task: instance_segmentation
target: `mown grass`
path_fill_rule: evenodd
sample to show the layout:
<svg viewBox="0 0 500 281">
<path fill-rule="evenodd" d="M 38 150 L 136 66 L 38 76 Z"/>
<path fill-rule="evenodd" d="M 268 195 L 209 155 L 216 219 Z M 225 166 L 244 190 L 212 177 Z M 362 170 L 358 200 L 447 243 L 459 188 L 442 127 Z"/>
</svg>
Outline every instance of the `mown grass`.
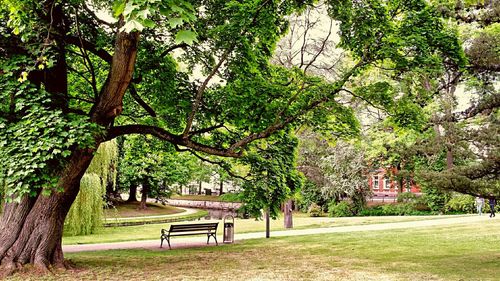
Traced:
<svg viewBox="0 0 500 281">
<path fill-rule="evenodd" d="M 63 237 L 63 244 L 67 245 L 72 244 L 86 244 L 115 242 L 159 239 L 160 229 L 169 227 L 170 223 L 162 224 L 151 224 L 135 226 L 101 228 L 97 233 L 83 236 L 73 236 Z M 294 229 L 299 229 L 359 225 L 379 223 L 401 222 L 406 221 L 415 221 L 427 219 L 436 219 L 450 217 L 448 216 L 412 216 L 406 217 L 402 216 L 384 217 L 360 217 L 338 218 L 317 217 L 315 218 L 309 217 L 304 214 L 294 214 Z M 265 232 L 265 222 L 252 219 L 236 219 L 234 224 L 235 228 L 235 233 Z M 271 231 L 284 230 L 283 218 L 271 221 Z M 219 225 L 218 233 L 222 233 L 223 228 L 222 221 Z"/>
<path fill-rule="evenodd" d="M 76 253 L 65 255 L 75 263 L 77 269 L 40 277 L 27 274 L 19 274 L 9 279 L 14 280 L 404 280 L 498 280 L 500 273 L 500 220 L 493 219 L 474 223 L 412 229 L 330 234 L 247 240 L 236 244 L 185 249 L 163 250 L 120 250 Z"/>
</svg>

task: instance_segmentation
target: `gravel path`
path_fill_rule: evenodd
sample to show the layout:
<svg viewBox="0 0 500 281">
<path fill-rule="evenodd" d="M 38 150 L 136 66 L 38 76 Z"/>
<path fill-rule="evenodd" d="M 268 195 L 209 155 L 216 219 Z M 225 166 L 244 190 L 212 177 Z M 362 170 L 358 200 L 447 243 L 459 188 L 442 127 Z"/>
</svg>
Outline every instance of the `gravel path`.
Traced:
<svg viewBox="0 0 500 281">
<path fill-rule="evenodd" d="M 474 216 L 469 216 L 454 217 L 450 218 L 443 215 L 443 218 L 417 221 L 404 222 L 384 223 L 364 225 L 348 226 L 294 230 L 272 231 L 271 237 L 293 236 L 351 232 L 366 231 L 373 231 L 393 229 L 418 228 L 434 226 L 458 224 L 463 224 L 481 221 L 486 221 L 490 219 L 487 215 L 479 216 Z M 141 248 L 159 250 L 168 250 L 168 246 L 160 249 L 160 239 L 153 240 L 133 241 L 111 243 L 76 245 L 63 245 L 63 251 L 67 253 L 89 251 L 109 250 L 116 249 L 126 249 Z M 173 249 L 181 248 L 205 246 L 204 238 L 200 236 L 195 236 L 191 237 L 174 237 L 171 241 Z M 262 238 L 266 237 L 264 232 L 252 233 L 235 234 L 235 241 L 250 239 Z M 222 234 L 219 234 L 219 241 L 222 242 Z M 212 238 L 210 244 L 214 244 Z M 237 231 L 237 224 L 235 228 Z"/>
</svg>

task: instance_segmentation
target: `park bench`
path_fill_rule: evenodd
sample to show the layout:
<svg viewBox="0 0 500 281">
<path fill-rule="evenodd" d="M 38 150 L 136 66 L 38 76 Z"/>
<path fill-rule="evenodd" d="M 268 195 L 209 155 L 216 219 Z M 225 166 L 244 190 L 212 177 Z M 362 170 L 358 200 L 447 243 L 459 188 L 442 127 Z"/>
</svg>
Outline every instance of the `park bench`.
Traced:
<svg viewBox="0 0 500 281">
<path fill-rule="evenodd" d="M 216 245 L 218 245 L 216 234 L 217 229 L 218 225 L 218 222 L 214 223 L 206 223 L 188 224 L 184 224 L 170 225 L 170 229 L 161 229 L 161 244 L 160 248 L 162 248 L 163 242 L 164 240 L 168 241 L 169 249 L 171 249 L 170 241 L 170 237 L 175 236 L 201 235 L 207 235 L 207 245 L 211 236 L 215 239 Z"/>
</svg>

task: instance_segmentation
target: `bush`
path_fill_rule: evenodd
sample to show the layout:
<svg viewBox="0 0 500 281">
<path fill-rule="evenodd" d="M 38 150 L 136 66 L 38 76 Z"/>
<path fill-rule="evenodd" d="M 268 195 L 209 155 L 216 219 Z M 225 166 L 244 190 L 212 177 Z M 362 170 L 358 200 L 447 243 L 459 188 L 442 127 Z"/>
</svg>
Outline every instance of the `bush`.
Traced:
<svg viewBox="0 0 500 281">
<path fill-rule="evenodd" d="M 328 204 L 328 212 L 330 217 L 345 217 L 352 216 L 353 214 L 351 210 L 351 207 L 348 202 L 344 201 L 337 203 L 333 201 Z"/>
<path fill-rule="evenodd" d="M 425 187 L 423 191 L 424 191 L 424 196 L 423 194 L 422 199 L 431 210 L 435 212 L 444 213 L 446 204 L 450 198 L 450 194 L 448 192 L 444 192 L 434 188 Z"/>
<path fill-rule="evenodd" d="M 314 203 L 312 203 L 309 208 L 308 211 L 309 216 L 312 217 L 318 217 L 322 215 L 322 212 L 321 207 Z"/>
<path fill-rule="evenodd" d="M 405 215 L 410 215 L 414 211 L 412 203 L 399 203 L 395 204 L 390 204 L 382 206 L 382 208 L 383 212 L 387 215 L 396 215 L 400 216 Z"/>
<path fill-rule="evenodd" d="M 383 216 L 385 215 L 382 209 L 382 206 L 375 206 L 373 207 L 367 208 L 360 211 L 359 214 L 361 216 Z"/>
<path fill-rule="evenodd" d="M 394 204 L 381 205 L 376 206 L 362 210 L 358 215 L 365 216 L 393 216 L 398 215 L 396 216 L 409 215 L 426 215 L 435 214 L 425 205 L 414 203 L 398 203 Z"/>
<path fill-rule="evenodd" d="M 473 196 L 467 195 L 456 195 L 451 198 L 446 204 L 445 208 L 446 212 L 471 213 L 475 213 L 475 199 Z"/>
<path fill-rule="evenodd" d="M 225 193 L 219 197 L 221 201 L 226 202 L 241 202 L 242 200 L 240 199 L 241 197 L 240 193 Z"/>
<path fill-rule="evenodd" d="M 322 206 L 326 205 L 326 201 L 325 200 L 322 196 L 321 190 L 316 184 L 309 180 L 306 180 L 305 183 L 301 189 L 300 194 L 300 198 L 297 202 L 298 205 L 300 210 L 304 212 L 308 212 L 309 209 L 312 204 L 316 204 L 320 206 Z"/>
<path fill-rule="evenodd" d="M 409 192 L 406 192 L 398 194 L 397 198 L 397 202 L 415 202 L 417 200 L 417 196 L 413 193 Z"/>
</svg>

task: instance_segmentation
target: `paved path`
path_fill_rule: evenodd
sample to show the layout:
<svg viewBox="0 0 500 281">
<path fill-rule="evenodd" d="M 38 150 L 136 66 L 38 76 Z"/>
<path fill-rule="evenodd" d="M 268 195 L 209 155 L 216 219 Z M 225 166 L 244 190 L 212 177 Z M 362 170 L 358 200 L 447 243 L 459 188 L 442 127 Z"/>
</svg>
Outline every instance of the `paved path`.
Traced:
<svg viewBox="0 0 500 281">
<path fill-rule="evenodd" d="M 393 229 L 418 228 L 425 227 L 445 225 L 469 223 L 481 221 L 486 221 L 490 219 L 486 214 L 482 216 L 468 216 L 454 217 L 450 218 L 446 217 L 435 219 L 417 221 L 386 223 L 373 224 L 365 225 L 343 226 L 324 228 L 275 231 L 270 232 L 272 237 L 307 235 L 334 233 L 339 233 L 365 231 L 373 231 Z M 62 250 L 66 253 L 88 251 L 142 248 L 160 250 L 168 250 L 168 246 L 162 249 L 159 248 L 160 240 L 159 238 L 155 240 L 133 241 L 97 244 L 73 245 L 64 245 Z M 202 238 L 196 237 L 174 237 L 171 242 L 173 248 L 180 248 L 204 246 L 206 245 Z M 257 233 L 251 233 L 235 234 L 235 241 L 259 238 L 265 238 L 265 232 L 259 232 Z M 221 234 L 218 240 L 222 240 Z M 234 227 L 237 229 L 237 225 Z"/>
</svg>

